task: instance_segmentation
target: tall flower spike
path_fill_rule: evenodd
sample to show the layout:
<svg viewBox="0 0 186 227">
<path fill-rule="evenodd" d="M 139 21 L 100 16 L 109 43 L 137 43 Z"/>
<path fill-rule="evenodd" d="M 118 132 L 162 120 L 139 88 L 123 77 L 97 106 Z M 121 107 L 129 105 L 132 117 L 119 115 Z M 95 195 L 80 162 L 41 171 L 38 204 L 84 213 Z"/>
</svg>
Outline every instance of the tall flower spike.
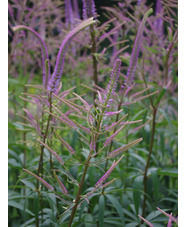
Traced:
<svg viewBox="0 0 186 227">
<path fill-rule="evenodd" d="M 96 13 L 95 7 L 95 3 L 94 0 L 82 0 L 83 4 L 83 18 L 84 20 L 91 17 L 95 17 Z"/>
<path fill-rule="evenodd" d="M 61 138 L 55 130 L 54 131 L 55 133 L 58 138 L 61 142 L 67 149 L 71 154 L 74 154 L 75 152 L 75 150 L 65 141 Z"/>
<path fill-rule="evenodd" d="M 48 61 L 49 57 L 48 58 L 48 53 L 46 45 L 44 41 L 38 33 L 31 28 L 23 25 L 20 25 L 13 27 L 13 31 L 25 30 L 29 31 L 36 37 L 39 42 L 41 46 L 42 61 L 43 73 L 43 84 L 44 88 L 45 86 L 48 82 L 48 81 L 50 78 L 50 66 Z"/>
<path fill-rule="evenodd" d="M 157 207 L 157 209 L 161 212 L 166 216 L 176 223 L 178 224 L 178 220 L 174 217 L 173 217 L 171 213 L 171 215 L 167 213 L 161 209 Z"/>
<path fill-rule="evenodd" d="M 131 147 L 142 141 L 142 138 L 140 138 L 134 141 L 132 141 L 132 142 L 117 149 L 113 151 L 108 154 L 107 158 L 112 158 L 118 155 L 127 150 Z"/>
<path fill-rule="evenodd" d="M 67 26 L 71 25 L 70 26 L 73 24 L 74 20 L 72 8 L 71 0 L 65 0 L 65 21 Z"/>
<path fill-rule="evenodd" d="M 54 188 L 48 183 L 40 177 L 39 177 L 26 169 L 22 169 L 32 175 L 37 179 L 50 190 L 53 191 L 54 191 Z"/>
<path fill-rule="evenodd" d="M 90 150 L 95 151 L 96 150 L 96 146 L 95 137 L 93 135 L 90 143 Z"/>
<path fill-rule="evenodd" d="M 105 141 L 104 146 L 107 147 L 114 139 L 118 134 L 125 126 L 124 124 L 123 126 L 122 126 L 114 133 Z"/>
<path fill-rule="evenodd" d="M 167 227 L 172 227 L 172 219 L 170 217 L 168 221 Z M 170 215 L 172 218 L 172 213 Z"/>
<path fill-rule="evenodd" d="M 92 18 L 87 19 L 87 20 L 82 22 L 69 33 L 66 37 L 62 43 L 59 51 L 58 54 L 55 67 L 54 72 L 50 81 L 49 82 L 48 90 L 51 92 L 55 92 L 57 88 L 62 75 L 64 64 L 65 56 L 69 45 L 72 40 L 75 36 L 77 34 L 82 30 L 88 26 L 96 22 L 92 20 L 94 19 Z"/>
<path fill-rule="evenodd" d="M 142 217 L 143 216 L 138 215 L 144 222 L 148 224 L 149 227 L 156 227 L 154 225 L 149 222 L 149 221 Z"/>
<path fill-rule="evenodd" d="M 157 18 L 154 22 L 155 29 L 157 34 L 160 36 L 163 34 L 163 20 L 160 14 L 161 14 L 162 10 L 162 7 L 161 0 L 157 0 L 156 3 L 156 9 L 155 14 Z"/>
<path fill-rule="evenodd" d="M 108 178 L 118 163 L 120 162 L 124 155 L 116 162 L 114 161 L 112 165 L 108 171 L 101 177 L 95 185 L 95 187 L 100 187 Z"/>
<path fill-rule="evenodd" d="M 60 156 L 53 150 L 47 145 L 40 140 L 38 138 L 37 141 L 43 145 L 43 146 L 47 148 L 47 149 L 57 160 L 61 165 L 64 165 L 64 162 Z"/>
<path fill-rule="evenodd" d="M 80 19 L 79 10 L 78 4 L 78 0 L 73 0 L 73 4 L 74 14 L 75 18 Z"/>
<path fill-rule="evenodd" d="M 141 41 L 143 33 L 145 26 L 146 21 L 148 17 L 153 11 L 152 9 L 149 9 L 145 14 L 141 23 L 139 27 L 138 32 L 136 36 L 135 42 L 133 47 L 132 54 L 130 61 L 129 67 L 127 72 L 127 76 L 128 80 L 132 83 L 134 79 L 134 75 L 136 70 L 138 58 L 140 49 Z M 124 88 L 126 85 L 126 83 L 124 83 Z"/>
<path fill-rule="evenodd" d="M 107 86 L 105 95 L 104 96 L 104 105 L 106 105 L 106 106 L 111 102 L 110 97 L 111 99 L 111 95 L 113 95 L 117 87 L 117 83 L 119 78 L 120 69 L 121 65 L 121 61 L 120 59 L 116 59 L 114 63 L 114 65 L 110 78 L 110 80 Z"/>
<path fill-rule="evenodd" d="M 67 195 L 68 193 L 68 192 L 64 185 L 56 174 L 57 173 L 53 172 L 54 176 L 56 179 L 60 187 L 63 194 Z"/>
</svg>

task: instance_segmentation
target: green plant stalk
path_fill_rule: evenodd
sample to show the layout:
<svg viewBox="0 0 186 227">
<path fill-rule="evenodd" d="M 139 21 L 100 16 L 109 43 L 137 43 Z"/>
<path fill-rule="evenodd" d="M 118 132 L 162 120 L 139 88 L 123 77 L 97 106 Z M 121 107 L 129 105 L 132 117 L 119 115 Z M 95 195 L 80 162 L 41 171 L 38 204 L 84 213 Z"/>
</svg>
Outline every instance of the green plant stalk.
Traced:
<svg viewBox="0 0 186 227">
<path fill-rule="evenodd" d="M 85 177 L 89 166 L 89 164 L 91 157 L 92 150 L 91 150 L 87 159 L 84 165 L 85 165 L 81 180 L 79 187 L 79 189 L 76 197 L 75 204 L 72 210 L 72 211 L 68 225 L 68 227 L 71 227 L 72 222 L 75 215 L 78 204 L 78 203 L 80 200 L 80 198 L 84 184 Z"/>
<path fill-rule="evenodd" d="M 43 178 L 43 159 L 44 147 L 42 144 L 41 149 L 41 151 L 39 163 L 37 174 L 39 176 L 42 178 Z M 49 124 L 51 120 L 51 115 L 48 116 L 48 117 L 46 129 L 45 133 L 43 137 L 43 143 L 47 142 L 46 141 L 47 136 L 49 129 Z M 42 196 L 40 196 L 39 187 L 39 182 L 37 179 L 37 187 L 40 199 L 40 207 L 41 209 L 42 219 L 43 221 L 42 202 Z M 50 109 L 50 113 L 52 110 L 52 101 L 51 94 L 52 96 L 51 92 L 49 97 Z M 36 226 L 39 226 L 39 222 L 38 225 Z"/>
<path fill-rule="evenodd" d="M 83 187 L 85 178 L 89 165 L 90 160 L 91 158 L 92 150 L 90 150 L 88 157 L 84 165 L 85 165 L 83 173 L 79 187 L 79 188 L 76 198 L 74 207 L 73 207 L 69 222 L 68 227 L 71 227 L 72 222 L 75 215 L 76 210 L 78 205 L 79 200 L 80 202 L 80 197 Z M 95 131 L 99 132 L 100 126 L 102 119 L 102 118 L 105 108 L 103 108 L 101 113 L 100 118 L 97 125 L 97 130 Z M 95 144 L 98 138 L 96 135 L 95 140 Z M 107 103 L 108 101 L 108 96 L 106 102 Z M 97 145 L 96 148 L 97 150 Z"/>
<path fill-rule="evenodd" d="M 41 149 L 40 158 L 37 173 L 37 175 L 41 177 L 42 179 L 43 175 L 43 159 L 44 147 L 42 144 Z M 50 114 L 48 117 L 47 124 L 44 136 L 43 137 L 43 144 L 44 142 L 45 144 L 49 129 L 49 125 L 52 118 Z M 40 196 L 39 187 L 39 182 L 37 179 L 37 188 L 39 197 L 41 197 L 40 200 L 40 205 L 42 217 L 42 222 L 43 220 L 42 203 L 42 196 Z M 50 92 L 49 97 L 49 102 L 50 106 L 49 108 L 51 113 L 52 111 L 52 92 Z M 49 73 L 48 64 L 48 58 L 45 62 L 46 70 L 46 77 L 48 78 Z M 43 133 L 43 128 L 44 118 L 43 120 L 44 114 L 44 107 L 43 105 L 42 118 L 41 129 L 41 133 Z M 52 158 L 50 154 L 50 165 L 51 169 L 53 168 L 52 165 Z M 39 227 L 39 218 L 36 222 L 36 226 Z M 45 82 L 45 90 L 47 85 Z M 46 92 L 43 93 L 46 94 Z M 42 185 L 41 187 L 43 187 Z"/>
<path fill-rule="evenodd" d="M 95 31 L 94 26 L 92 23 L 90 26 L 90 33 L 92 46 L 91 47 L 91 51 L 93 63 L 93 80 L 96 85 L 98 84 L 98 80 L 97 65 L 97 60 L 95 56 L 96 50 L 96 42 Z M 94 101 L 95 99 L 97 94 L 94 90 L 93 98 L 94 96 Z"/>
<path fill-rule="evenodd" d="M 144 218 L 145 214 L 146 205 L 147 193 L 147 183 L 148 179 L 147 174 L 150 162 L 153 146 L 154 142 L 155 132 L 156 124 L 156 120 L 157 108 L 155 107 L 153 108 L 153 112 L 152 129 L 151 138 L 150 147 L 148 155 L 147 162 L 145 167 L 144 176 L 144 181 L 143 179 L 144 185 L 144 197 L 143 204 L 142 215 Z M 143 223 L 143 220 L 140 222 Z"/>
<path fill-rule="evenodd" d="M 26 155 L 26 149 L 24 146 L 24 154 L 23 163 L 23 167 L 26 168 L 26 158 L 27 160 Z M 23 133 L 23 140 L 25 146 L 26 144 L 26 134 L 27 134 L 25 130 Z M 27 106 L 27 101 L 24 100 L 24 107 L 26 110 Z M 24 93 L 27 93 L 27 87 L 24 87 Z M 23 123 L 26 124 L 26 119 L 23 119 Z M 24 117 L 26 117 L 26 113 L 24 110 Z"/>
<path fill-rule="evenodd" d="M 156 124 L 156 117 L 158 109 L 158 107 L 161 101 L 161 98 L 157 104 L 154 104 L 151 95 L 149 98 L 153 112 L 152 127 L 151 141 L 150 144 L 149 152 L 145 169 L 144 176 L 144 181 L 143 179 L 144 185 L 144 196 L 142 212 L 142 215 L 144 218 L 145 214 L 146 205 L 147 195 L 147 183 L 148 179 L 147 174 L 150 162 L 152 152 L 154 141 L 155 132 Z M 165 85 L 167 84 L 168 74 L 168 70 L 169 66 L 168 63 L 170 55 L 170 53 L 173 47 L 174 42 L 173 41 L 168 51 L 166 56 L 165 73 Z M 144 73 L 144 59 L 143 57 L 143 61 L 142 68 L 143 66 L 142 74 L 145 86 L 147 89 L 147 84 Z M 143 222 L 145 221 L 141 220 L 141 224 L 143 224 Z M 149 91 L 147 91 L 148 93 L 149 95 Z"/>
<path fill-rule="evenodd" d="M 24 152 L 23 157 L 23 168 L 26 168 L 26 162 L 27 158 L 26 153 L 26 134 L 27 134 L 25 130 L 23 133 L 23 141 L 24 145 L 23 152 Z M 23 72 L 24 70 L 24 75 L 26 75 L 27 68 L 26 59 L 23 59 L 24 65 Z M 24 220 L 25 222 L 26 214 L 26 205 L 25 203 L 24 210 L 25 214 L 24 216 Z M 25 99 L 23 104 L 25 109 L 27 108 L 27 103 Z M 26 196 L 26 188 L 24 188 L 23 191 L 23 195 Z M 24 93 L 27 93 L 27 88 L 28 87 L 24 86 Z M 23 121 L 24 124 L 26 124 L 26 119 L 24 118 Z M 25 118 L 26 117 L 26 113 L 24 110 L 24 116 Z"/>
</svg>

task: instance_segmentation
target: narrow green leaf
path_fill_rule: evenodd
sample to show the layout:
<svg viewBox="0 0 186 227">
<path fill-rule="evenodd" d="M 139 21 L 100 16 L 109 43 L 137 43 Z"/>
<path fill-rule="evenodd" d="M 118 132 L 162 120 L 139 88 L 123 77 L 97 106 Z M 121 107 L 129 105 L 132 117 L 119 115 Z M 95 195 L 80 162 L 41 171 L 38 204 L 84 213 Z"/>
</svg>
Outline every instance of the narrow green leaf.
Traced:
<svg viewBox="0 0 186 227">
<path fill-rule="evenodd" d="M 160 175 L 172 176 L 177 177 L 178 177 L 178 169 L 158 169 L 157 173 Z"/>
<path fill-rule="evenodd" d="M 159 98 L 157 98 L 155 103 L 154 106 L 158 105 L 164 95 L 166 91 L 165 87 L 164 90 L 163 88 L 158 97 Z"/>
<path fill-rule="evenodd" d="M 155 202 L 156 202 L 155 206 L 157 206 L 159 191 L 159 183 L 156 169 L 155 171 L 152 171 L 151 174 L 152 179 L 153 183 L 153 189 L 155 196 Z"/>
<path fill-rule="evenodd" d="M 125 223 L 124 214 L 122 208 L 122 207 L 118 201 L 115 197 L 109 194 L 106 194 L 107 199 L 109 200 L 117 211 L 121 219 L 121 221 L 124 227 Z"/>
<path fill-rule="evenodd" d="M 142 188 L 143 180 L 143 176 L 137 176 L 134 181 L 133 184 L 133 190 L 134 188 L 133 194 L 133 198 L 135 207 L 136 215 L 140 214 L 139 213 L 139 206 L 140 202 L 141 192 L 137 190 L 143 189 Z"/>
<path fill-rule="evenodd" d="M 170 119 L 168 115 L 163 109 L 159 108 L 159 110 L 164 116 L 168 123 L 171 130 L 172 132 L 172 124 Z"/>
<path fill-rule="evenodd" d="M 99 227 L 103 227 L 104 219 L 104 215 L 105 203 L 105 199 L 104 195 L 101 195 L 99 198 L 99 210 L 98 217 L 99 223 Z"/>
<path fill-rule="evenodd" d="M 30 210 L 26 209 L 25 209 L 23 205 L 14 201 L 9 201 L 8 204 L 8 206 L 11 206 L 23 211 L 24 211 L 32 216 L 34 216 L 34 215 Z"/>
<path fill-rule="evenodd" d="M 85 223 L 85 227 L 92 227 L 93 220 L 93 216 L 92 215 L 88 213 L 89 214 L 85 214 L 85 218 L 84 219 Z"/>
</svg>

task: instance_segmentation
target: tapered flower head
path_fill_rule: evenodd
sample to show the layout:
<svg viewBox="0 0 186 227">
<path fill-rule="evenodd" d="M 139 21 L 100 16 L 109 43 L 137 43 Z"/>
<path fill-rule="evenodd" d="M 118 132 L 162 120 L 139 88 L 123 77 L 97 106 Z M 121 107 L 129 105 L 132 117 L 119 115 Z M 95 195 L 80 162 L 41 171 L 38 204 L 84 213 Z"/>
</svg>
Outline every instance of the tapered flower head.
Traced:
<svg viewBox="0 0 186 227">
<path fill-rule="evenodd" d="M 138 33 L 137 33 L 133 48 L 129 66 L 127 73 L 127 79 L 132 83 L 134 79 L 134 75 L 136 71 L 137 63 L 140 50 L 141 42 L 143 33 L 145 26 L 146 21 L 149 15 L 150 14 L 152 13 L 152 9 L 149 9 L 145 14 L 141 23 L 138 29 Z M 124 88 L 126 85 L 126 83 L 124 83 Z"/>
<path fill-rule="evenodd" d="M 155 30 L 156 32 L 160 37 L 163 33 L 163 20 L 160 14 L 162 13 L 162 9 L 163 9 L 162 7 L 161 0 L 157 0 L 156 3 L 156 9 L 155 14 L 157 18 L 156 19 L 154 22 Z"/>
<path fill-rule="evenodd" d="M 114 65 L 110 78 L 110 80 L 106 88 L 106 90 L 103 100 L 103 105 L 108 106 L 112 101 L 111 96 L 112 98 L 112 96 L 115 92 L 117 88 L 117 84 L 119 77 L 120 69 L 121 65 L 121 61 L 120 59 L 116 59 Z"/>
<path fill-rule="evenodd" d="M 116 166 L 121 160 L 123 157 L 123 156 L 116 162 L 114 161 L 112 165 L 108 171 L 101 177 L 95 185 L 95 187 L 99 187 L 105 183 L 105 182 L 108 178 Z"/>
<path fill-rule="evenodd" d="M 84 20 L 91 17 L 95 17 L 96 13 L 95 8 L 95 4 L 94 0 L 82 0 L 83 2 L 83 18 Z"/>
<path fill-rule="evenodd" d="M 48 89 L 51 92 L 55 93 L 56 89 L 58 88 L 59 82 L 61 78 L 64 66 L 65 56 L 68 48 L 72 40 L 76 35 L 77 34 L 86 27 L 96 22 L 92 20 L 94 19 L 92 17 L 81 23 L 76 27 L 67 35 L 62 43 L 58 53 L 55 68 L 52 77 L 49 82 Z"/>
<path fill-rule="evenodd" d="M 33 173 L 27 170 L 28 169 L 22 169 L 32 175 L 37 179 L 50 190 L 53 191 L 54 191 L 54 188 L 48 183 L 43 179 L 40 177 L 39 177 Z"/>
</svg>

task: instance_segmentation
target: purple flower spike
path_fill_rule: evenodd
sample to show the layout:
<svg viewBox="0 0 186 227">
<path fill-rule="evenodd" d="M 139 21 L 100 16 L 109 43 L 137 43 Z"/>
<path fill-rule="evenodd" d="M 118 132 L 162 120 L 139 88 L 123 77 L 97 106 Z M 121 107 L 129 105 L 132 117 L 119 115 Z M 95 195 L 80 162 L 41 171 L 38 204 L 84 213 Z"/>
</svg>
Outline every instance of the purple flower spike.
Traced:
<svg viewBox="0 0 186 227">
<path fill-rule="evenodd" d="M 64 165 L 64 161 L 62 159 L 57 153 L 44 143 L 40 140 L 38 138 L 37 141 L 41 143 L 44 147 L 46 147 L 48 151 L 52 154 L 61 165 Z"/>
<path fill-rule="evenodd" d="M 123 126 L 122 126 L 114 133 L 105 141 L 104 146 L 107 147 L 114 139 L 118 134 L 125 126 L 124 124 Z"/>
<path fill-rule="evenodd" d="M 68 192 L 66 188 L 59 178 L 54 171 L 53 173 L 60 187 L 63 194 L 66 195 L 68 194 Z"/>
<path fill-rule="evenodd" d="M 157 0 L 156 3 L 156 10 L 155 14 L 157 18 L 154 22 L 156 32 L 160 37 L 163 33 L 163 18 L 162 20 L 160 13 L 161 15 L 162 9 L 162 7 L 161 0 Z"/>
<path fill-rule="evenodd" d="M 75 36 L 77 34 L 82 30 L 88 26 L 96 22 L 92 20 L 94 19 L 92 18 L 87 19 L 87 20 L 82 22 L 69 33 L 64 40 L 61 45 L 60 49 L 58 53 L 55 67 L 54 72 L 52 76 L 52 77 L 49 82 L 48 89 L 49 91 L 55 93 L 55 92 L 58 87 L 59 82 L 61 78 L 63 70 L 65 57 L 68 47 L 70 43 Z"/>
<path fill-rule="evenodd" d="M 109 101 L 111 102 L 111 98 L 110 100 L 111 95 L 113 95 L 117 87 L 117 83 L 119 78 L 120 69 L 121 65 L 121 61 L 120 59 L 116 59 L 114 65 L 110 78 L 110 80 L 107 86 L 106 91 L 104 98 L 104 103 L 105 105 L 109 105 L 110 104 Z"/>
<path fill-rule="evenodd" d="M 116 162 L 114 161 L 112 165 L 108 171 L 101 177 L 95 185 L 95 187 L 100 187 L 108 178 L 118 163 L 120 162 L 123 157 L 123 156 Z"/>
<path fill-rule="evenodd" d="M 25 30 L 29 31 L 36 37 L 39 42 L 41 46 L 42 61 L 43 71 L 43 85 L 45 88 L 47 84 L 49 79 L 50 79 L 50 66 L 48 61 L 47 63 L 45 62 L 49 59 L 48 54 L 47 48 L 45 43 L 43 39 L 41 37 L 36 31 L 29 27 L 23 25 L 20 25 L 13 27 L 13 31 Z M 48 64 L 48 74 L 47 76 L 47 71 L 46 64 Z M 48 79 L 47 77 L 48 75 Z"/>
<path fill-rule="evenodd" d="M 55 133 L 61 142 L 67 149 L 71 154 L 74 154 L 75 152 L 75 150 L 65 141 L 60 137 L 56 131 L 55 132 Z"/>
<path fill-rule="evenodd" d="M 26 169 L 22 169 L 32 175 L 37 179 L 50 190 L 53 191 L 54 191 L 54 188 L 48 183 L 40 177 L 39 177 Z"/>
<path fill-rule="evenodd" d="M 83 4 L 83 18 L 84 20 L 91 17 L 95 17 L 96 13 L 95 7 L 95 3 L 94 0 L 82 0 Z"/>
<path fill-rule="evenodd" d="M 108 154 L 107 158 L 112 158 L 120 154 L 129 149 L 129 148 L 134 146 L 138 143 L 142 141 L 142 138 L 140 138 L 136 140 L 131 142 L 130 143 L 119 148 L 113 151 Z"/>
<path fill-rule="evenodd" d="M 67 26 L 72 25 L 74 22 L 73 12 L 72 9 L 71 0 L 65 0 L 65 21 Z"/>
<path fill-rule="evenodd" d="M 154 10 L 150 9 L 145 13 L 145 14 L 141 23 L 139 27 L 138 32 L 136 36 L 135 42 L 133 47 L 132 54 L 129 66 L 127 73 L 127 77 L 131 83 L 132 83 L 134 79 L 134 75 L 136 70 L 138 58 L 141 44 L 142 37 L 146 21 L 148 17 L 152 12 Z M 124 88 L 126 86 L 125 82 L 124 84 Z"/>
<path fill-rule="evenodd" d="M 78 4 L 78 0 L 73 0 L 73 6 L 75 18 L 80 19 L 79 10 Z"/>
<path fill-rule="evenodd" d="M 90 150 L 95 151 L 96 149 L 96 145 L 94 136 L 91 140 L 90 146 Z"/>
<path fill-rule="evenodd" d="M 121 110 L 113 112 L 106 112 L 105 115 L 106 116 L 108 117 L 113 116 L 122 112 L 123 110 L 122 108 Z"/>
<path fill-rule="evenodd" d="M 172 227 L 172 219 L 170 217 L 168 221 L 167 227 Z M 172 213 L 170 215 L 172 218 Z"/>
</svg>

